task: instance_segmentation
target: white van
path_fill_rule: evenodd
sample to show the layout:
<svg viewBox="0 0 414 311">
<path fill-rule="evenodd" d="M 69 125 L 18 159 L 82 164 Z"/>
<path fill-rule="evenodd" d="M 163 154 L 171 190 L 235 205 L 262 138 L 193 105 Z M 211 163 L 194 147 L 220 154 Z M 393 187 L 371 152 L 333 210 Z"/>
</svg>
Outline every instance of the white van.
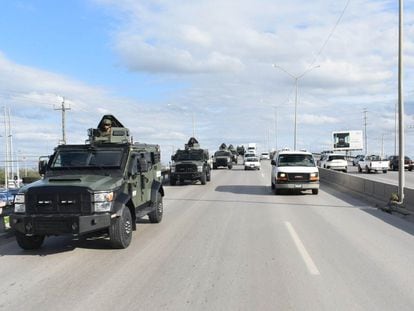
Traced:
<svg viewBox="0 0 414 311">
<path fill-rule="evenodd" d="M 318 194 L 319 188 L 319 172 L 312 154 L 310 152 L 298 151 L 282 151 L 275 154 L 275 155 L 271 162 L 272 166 L 271 179 L 271 186 L 275 193 L 279 195 L 282 189 L 292 190 L 296 189 L 303 190 L 311 190 L 314 195 Z"/>
</svg>

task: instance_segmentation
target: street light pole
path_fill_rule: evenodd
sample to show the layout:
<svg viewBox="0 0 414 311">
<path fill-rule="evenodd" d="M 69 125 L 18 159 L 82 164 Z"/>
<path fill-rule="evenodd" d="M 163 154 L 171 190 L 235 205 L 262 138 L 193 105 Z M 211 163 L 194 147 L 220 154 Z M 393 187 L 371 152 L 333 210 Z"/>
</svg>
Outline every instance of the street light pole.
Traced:
<svg viewBox="0 0 414 311">
<path fill-rule="evenodd" d="M 398 90 L 399 122 L 399 181 L 398 194 L 399 202 L 401 205 L 404 201 L 405 173 L 405 169 L 404 167 L 405 161 L 405 151 L 404 147 L 405 142 L 404 137 L 404 109 L 403 86 L 403 0 L 399 0 L 399 40 L 398 71 Z"/>
<path fill-rule="evenodd" d="M 296 150 L 297 142 L 296 140 L 297 136 L 297 114 L 298 96 L 298 77 L 296 77 L 295 80 L 295 101 L 294 118 L 294 150 Z"/>
<path fill-rule="evenodd" d="M 297 142 L 297 115 L 298 95 L 298 80 L 314 69 L 320 67 L 320 65 L 317 65 L 310 68 L 305 71 L 300 75 L 299 76 L 295 76 L 280 66 L 273 63 L 273 67 L 277 68 L 285 73 L 295 80 L 295 99 L 294 118 L 294 150 L 296 150 Z"/>
<path fill-rule="evenodd" d="M 278 145 L 277 134 L 277 108 L 279 107 L 275 106 L 274 107 L 274 123 L 275 139 L 275 147 L 276 151 L 278 150 L 277 145 Z"/>
</svg>

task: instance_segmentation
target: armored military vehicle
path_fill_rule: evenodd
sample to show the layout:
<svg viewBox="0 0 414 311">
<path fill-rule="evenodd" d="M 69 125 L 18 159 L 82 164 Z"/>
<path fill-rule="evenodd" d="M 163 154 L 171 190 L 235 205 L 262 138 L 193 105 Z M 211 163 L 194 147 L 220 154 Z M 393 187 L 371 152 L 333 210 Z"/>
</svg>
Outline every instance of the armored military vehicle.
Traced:
<svg viewBox="0 0 414 311">
<path fill-rule="evenodd" d="M 43 179 L 23 187 L 15 197 L 13 214 L 11 216 L 10 223 L 15 232 L 16 238 L 20 247 L 27 250 L 40 248 L 46 236 L 68 234 L 76 237 L 93 235 L 108 236 L 110 244 L 115 248 L 127 248 L 132 240 L 132 231 L 136 229 L 136 220 L 148 214 L 151 223 L 160 223 L 163 216 L 163 201 L 164 191 L 161 181 L 160 149 L 158 145 L 138 143 L 133 143 L 126 128 L 113 115 L 105 115 L 99 124 L 98 128 L 107 120 L 111 121 L 112 126 L 109 130 L 109 135 L 100 135 L 100 129 L 88 129 L 89 139 L 83 144 L 57 146 L 52 155 L 39 161 L 39 173 L 43 175 Z"/>
<path fill-rule="evenodd" d="M 233 157 L 231 152 L 227 149 L 227 147 L 224 143 L 219 146 L 219 150 L 215 152 L 214 156 L 213 157 L 213 169 L 216 169 L 220 167 L 225 167 L 229 169 L 232 169 L 233 165 L 232 157 Z"/>
<path fill-rule="evenodd" d="M 242 156 L 244 156 L 245 152 L 245 149 L 243 145 L 239 146 L 238 145 L 236 149 L 238 154 Z"/>
<path fill-rule="evenodd" d="M 238 156 L 237 150 L 236 150 L 232 144 L 231 143 L 228 147 L 228 150 L 231 152 L 232 156 L 232 162 L 236 164 L 237 164 Z"/>
<path fill-rule="evenodd" d="M 209 154 L 207 149 L 201 149 L 197 140 L 193 137 L 191 137 L 183 150 L 178 149 L 174 155 L 170 158 L 173 162 L 170 169 L 170 184 L 175 186 L 178 180 L 181 184 L 185 181 L 200 181 L 202 185 L 205 185 L 207 181 L 211 181 L 211 170 L 209 162 Z"/>
</svg>

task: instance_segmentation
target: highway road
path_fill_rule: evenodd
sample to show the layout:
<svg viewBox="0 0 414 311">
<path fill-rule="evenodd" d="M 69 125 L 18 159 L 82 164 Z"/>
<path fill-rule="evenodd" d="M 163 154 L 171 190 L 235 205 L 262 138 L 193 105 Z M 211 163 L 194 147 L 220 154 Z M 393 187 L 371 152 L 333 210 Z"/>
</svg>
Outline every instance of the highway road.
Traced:
<svg viewBox="0 0 414 311">
<path fill-rule="evenodd" d="M 0 244 L 0 310 L 229 310 L 414 310 L 414 268 L 414 225 L 396 216 L 384 213 L 346 194 L 323 185 L 318 196 L 310 193 L 275 195 L 270 190 L 270 164 L 265 162 L 262 171 L 244 171 L 240 165 L 231 170 L 223 169 L 213 171 L 211 182 L 204 186 L 198 184 L 170 187 L 166 187 L 164 222 L 152 225 L 145 219 L 141 219 L 130 247 L 124 250 L 110 250 L 105 239 L 74 241 L 67 237 L 48 238 L 40 251 L 23 252 L 13 240 Z"/>
</svg>

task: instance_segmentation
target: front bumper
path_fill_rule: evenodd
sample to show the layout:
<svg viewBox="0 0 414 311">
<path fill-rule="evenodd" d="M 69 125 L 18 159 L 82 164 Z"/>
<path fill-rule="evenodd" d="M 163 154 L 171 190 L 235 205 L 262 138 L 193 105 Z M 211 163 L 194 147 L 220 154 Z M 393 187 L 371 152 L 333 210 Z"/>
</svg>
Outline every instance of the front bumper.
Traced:
<svg viewBox="0 0 414 311">
<path fill-rule="evenodd" d="M 14 214 L 10 216 L 10 224 L 13 229 L 27 235 L 61 235 L 65 234 L 80 235 L 99 230 L 104 229 L 109 227 L 111 223 L 111 216 L 108 212 L 103 214 L 98 214 L 82 216 L 78 215 L 22 215 Z"/>
<path fill-rule="evenodd" d="M 245 166 L 245 170 L 253 170 L 260 169 L 260 166 L 258 165 L 245 165 L 244 168 Z"/>
<path fill-rule="evenodd" d="M 187 172 L 183 173 L 177 172 L 179 173 L 175 172 L 177 173 L 171 173 L 171 177 L 174 179 L 185 180 L 193 180 L 200 179 L 202 175 L 202 172 L 193 172 L 191 173 Z"/>
<path fill-rule="evenodd" d="M 327 166 L 327 169 L 336 170 L 341 170 L 339 171 L 347 170 L 347 166 Z"/>
<path fill-rule="evenodd" d="M 287 182 L 285 183 L 276 183 L 275 186 L 276 189 L 301 189 L 305 190 L 312 189 L 319 189 L 319 182 L 311 182 L 291 183 Z"/>
</svg>

